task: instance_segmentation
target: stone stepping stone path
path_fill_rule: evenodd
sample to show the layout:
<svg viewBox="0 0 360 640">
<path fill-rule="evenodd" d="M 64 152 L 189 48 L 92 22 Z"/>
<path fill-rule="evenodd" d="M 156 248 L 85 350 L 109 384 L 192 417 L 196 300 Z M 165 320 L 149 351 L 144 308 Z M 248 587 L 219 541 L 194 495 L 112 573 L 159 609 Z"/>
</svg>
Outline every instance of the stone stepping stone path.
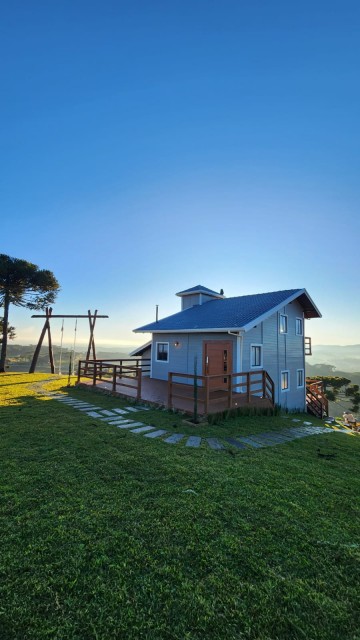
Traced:
<svg viewBox="0 0 360 640">
<path fill-rule="evenodd" d="M 174 434 L 165 439 L 164 442 L 171 444 L 176 444 L 182 439 L 185 437 L 184 434 L 180 434 L 176 433 L 177 434 Z"/>
<path fill-rule="evenodd" d="M 95 405 L 56 393 L 48 393 L 52 398 L 99 421 L 113 426 L 120 429 L 125 429 L 134 434 L 153 439 L 160 438 L 164 443 L 175 445 L 181 442 L 183 444 L 186 437 L 185 447 L 192 448 L 199 448 L 202 444 L 214 451 L 222 451 L 226 449 L 226 443 L 239 450 L 257 449 L 284 444 L 296 439 L 323 433 L 348 433 L 347 431 L 333 428 L 329 423 L 322 427 L 318 427 L 309 422 L 293 419 L 292 422 L 297 424 L 277 432 L 267 432 L 245 436 L 239 435 L 233 438 L 222 438 L 222 441 L 216 438 L 203 436 L 189 436 L 179 433 L 170 434 L 166 429 L 158 429 L 153 425 L 149 425 L 136 421 L 134 414 L 140 411 L 148 411 L 149 407 L 138 405 L 121 408 L 105 409 Z"/>
<path fill-rule="evenodd" d="M 146 432 L 145 437 L 152 438 L 156 438 L 161 436 L 167 433 L 167 431 L 162 429 L 154 431 L 150 432 L 152 433 L 147 433 Z M 152 429 L 153 429 L 153 427 L 149 427 Z"/>
<path fill-rule="evenodd" d="M 200 446 L 201 442 L 201 437 L 197 436 L 189 436 L 185 446 L 189 447 L 193 447 L 196 448 Z"/>
<path fill-rule="evenodd" d="M 224 449 L 224 447 L 217 439 L 213 438 L 206 438 L 206 440 L 210 448 L 214 450 L 220 450 Z"/>
</svg>

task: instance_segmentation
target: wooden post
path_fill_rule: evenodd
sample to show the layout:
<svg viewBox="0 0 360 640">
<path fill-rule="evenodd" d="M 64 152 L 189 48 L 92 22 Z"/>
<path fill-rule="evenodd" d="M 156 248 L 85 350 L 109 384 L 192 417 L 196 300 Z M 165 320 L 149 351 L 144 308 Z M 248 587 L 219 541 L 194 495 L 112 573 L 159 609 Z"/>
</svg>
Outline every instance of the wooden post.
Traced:
<svg viewBox="0 0 360 640">
<path fill-rule="evenodd" d="M 77 379 L 77 383 L 81 382 L 80 381 L 80 376 L 81 366 L 81 362 L 79 359 L 78 364 L 78 368 Z"/>
<path fill-rule="evenodd" d="M 210 401 L 209 394 L 210 388 L 209 384 L 209 380 L 208 376 L 204 376 L 205 384 L 205 404 L 204 411 L 205 409 L 205 414 L 208 414 L 209 406 L 209 399 Z"/>
<path fill-rule="evenodd" d="M 141 396 L 142 382 L 141 368 L 139 367 L 138 366 L 136 370 L 137 384 L 137 399 L 138 401 L 141 400 Z"/>
<path fill-rule="evenodd" d="M 47 312 L 47 316 L 48 314 L 47 323 L 48 342 L 49 352 L 49 356 L 51 372 L 53 375 L 55 372 L 54 359 L 53 355 L 52 342 L 51 336 L 50 323 L 49 319 L 51 314 L 50 315 L 48 309 Z"/>
<path fill-rule="evenodd" d="M 93 318 L 91 316 L 91 312 L 92 311 L 88 310 L 88 317 L 89 321 L 90 333 L 89 342 L 87 351 L 86 360 L 87 362 L 90 358 L 90 352 L 92 349 L 93 356 L 93 360 L 96 360 L 95 344 L 94 339 L 94 331 L 96 319 L 98 311 L 96 310 L 95 310 Z"/>
<path fill-rule="evenodd" d="M 116 365 L 114 365 L 113 370 L 112 391 L 114 394 L 116 391 L 116 369 L 117 369 Z"/>
<path fill-rule="evenodd" d="M 228 375 L 228 408 L 231 408 L 232 406 L 232 374 Z"/>
<path fill-rule="evenodd" d="M 266 398 L 266 373 L 264 369 L 262 372 L 262 392 L 263 398 Z"/>
<path fill-rule="evenodd" d="M 93 364 L 93 386 L 96 386 L 97 368 L 97 365 L 95 361 Z"/>
<path fill-rule="evenodd" d="M 168 374 L 168 409 L 171 409 L 172 407 L 172 374 L 170 371 Z"/>
<path fill-rule="evenodd" d="M 49 324 L 49 329 L 50 327 L 49 323 L 49 319 L 51 316 L 52 312 L 52 308 L 50 307 L 51 308 L 46 307 L 46 319 L 36 348 L 33 357 L 32 361 L 30 366 L 29 373 L 34 373 L 36 368 L 37 362 L 45 335 Z M 54 371 L 51 372 L 54 373 Z"/>
<path fill-rule="evenodd" d="M 247 390 L 246 388 L 247 394 L 247 402 L 249 405 L 251 401 L 250 386 L 250 374 L 248 371 L 246 374 L 246 384 Z"/>
</svg>

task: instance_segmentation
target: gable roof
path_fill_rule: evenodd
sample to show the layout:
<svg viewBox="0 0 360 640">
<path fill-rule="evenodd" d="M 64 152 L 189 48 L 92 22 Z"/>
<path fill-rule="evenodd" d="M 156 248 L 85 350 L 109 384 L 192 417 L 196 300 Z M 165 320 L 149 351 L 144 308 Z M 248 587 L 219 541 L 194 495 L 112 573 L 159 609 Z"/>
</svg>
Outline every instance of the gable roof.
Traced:
<svg viewBox="0 0 360 640">
<path fill-rule="evenodd" d="M 215 296 L 223 298 L 223 295 L 208 288 L 201 285 L 197 285 L 193 287 L 183 291 L 176 293 L 177 296 L 183 296 L 190 295 L 198 293 L 202 293 L 208 295 Z"/>
<path fill-rule="evenodd" d="M 139 357 L 143 355 L 148 349 L 151 349 L 152 341 L 152 339 L 144 344 L 135 348 L 134 350 L 129 353 L 129 356 L 132 357 L 138 356 Z"/>
<path fill-rule="evenodd" d="M 297 298 L 303 308 L 305 318 L 321 317 L 321 314 L 304 288 L 287 290 L 228 298 L 211 300 L 201 305 L 197 305 L 160 320 L 138 328 L 133 331 L 138 332 L 182 332 L 186 333 L 208 331 L 247 331 L 279 310 Z"/>
</svg>

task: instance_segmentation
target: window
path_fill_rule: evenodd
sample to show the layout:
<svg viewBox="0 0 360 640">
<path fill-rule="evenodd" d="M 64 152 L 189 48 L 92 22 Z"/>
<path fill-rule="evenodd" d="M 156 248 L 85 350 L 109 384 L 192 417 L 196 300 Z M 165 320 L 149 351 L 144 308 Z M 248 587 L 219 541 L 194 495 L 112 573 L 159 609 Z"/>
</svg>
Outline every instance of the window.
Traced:
<svg viewBox="0 0 360 640">
<path fill-rule="evenodd" d="M 296 335 L 298 335 L 302 336 L 303 334 L 303 319 L 301 318 L 296 318 Z"/>
<path fill-rule="evenodd" d="M 251 345 L 250 350 L 250 364 L 251 368 L 262 367 L 262 345 Z"/>
<path fill-rule="evenodd" d="M 168 362 L 169 357 L 169 343 L 163 343 L 159 342 L 155 344 L 157 344 L 156 353 L 156 361 Z"/>
<path fill-rule="evenodd" d="M 303 388 L 304 386 L 304 369 L 298 369 L 297 372 L 297 387 L 299 388 Z"/>
<path fill-rule="evenodd" d="M 287 315 L 281 314 L 280 313 L 279 320 L 279 332 L 282 334 L 286 334 L 288 331 L 288 319 Z"/>
<path fill-rule="evenodd" d="M 288 391 L 289 389 L 290 384 L 289 377 L 289 371 L 282 371 L 281 374 L 281 391 Z"/>
</svg>

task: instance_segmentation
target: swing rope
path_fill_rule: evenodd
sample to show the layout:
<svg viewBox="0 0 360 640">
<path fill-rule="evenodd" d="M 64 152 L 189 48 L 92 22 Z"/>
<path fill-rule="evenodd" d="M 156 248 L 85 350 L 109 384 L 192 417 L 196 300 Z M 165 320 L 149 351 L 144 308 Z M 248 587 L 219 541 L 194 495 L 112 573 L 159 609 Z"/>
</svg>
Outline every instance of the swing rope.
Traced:
<svg viewBox="0 0 360 640">
<path fill-rule="evenodd" d="M 63 342 L 64 324 L 64 319 L 62 320 L 61 335 L 60 346 L 59 365 L 59 375 L 62 375 L 61 367 L 62 363 L 62 358 Z"/>
</svg>

